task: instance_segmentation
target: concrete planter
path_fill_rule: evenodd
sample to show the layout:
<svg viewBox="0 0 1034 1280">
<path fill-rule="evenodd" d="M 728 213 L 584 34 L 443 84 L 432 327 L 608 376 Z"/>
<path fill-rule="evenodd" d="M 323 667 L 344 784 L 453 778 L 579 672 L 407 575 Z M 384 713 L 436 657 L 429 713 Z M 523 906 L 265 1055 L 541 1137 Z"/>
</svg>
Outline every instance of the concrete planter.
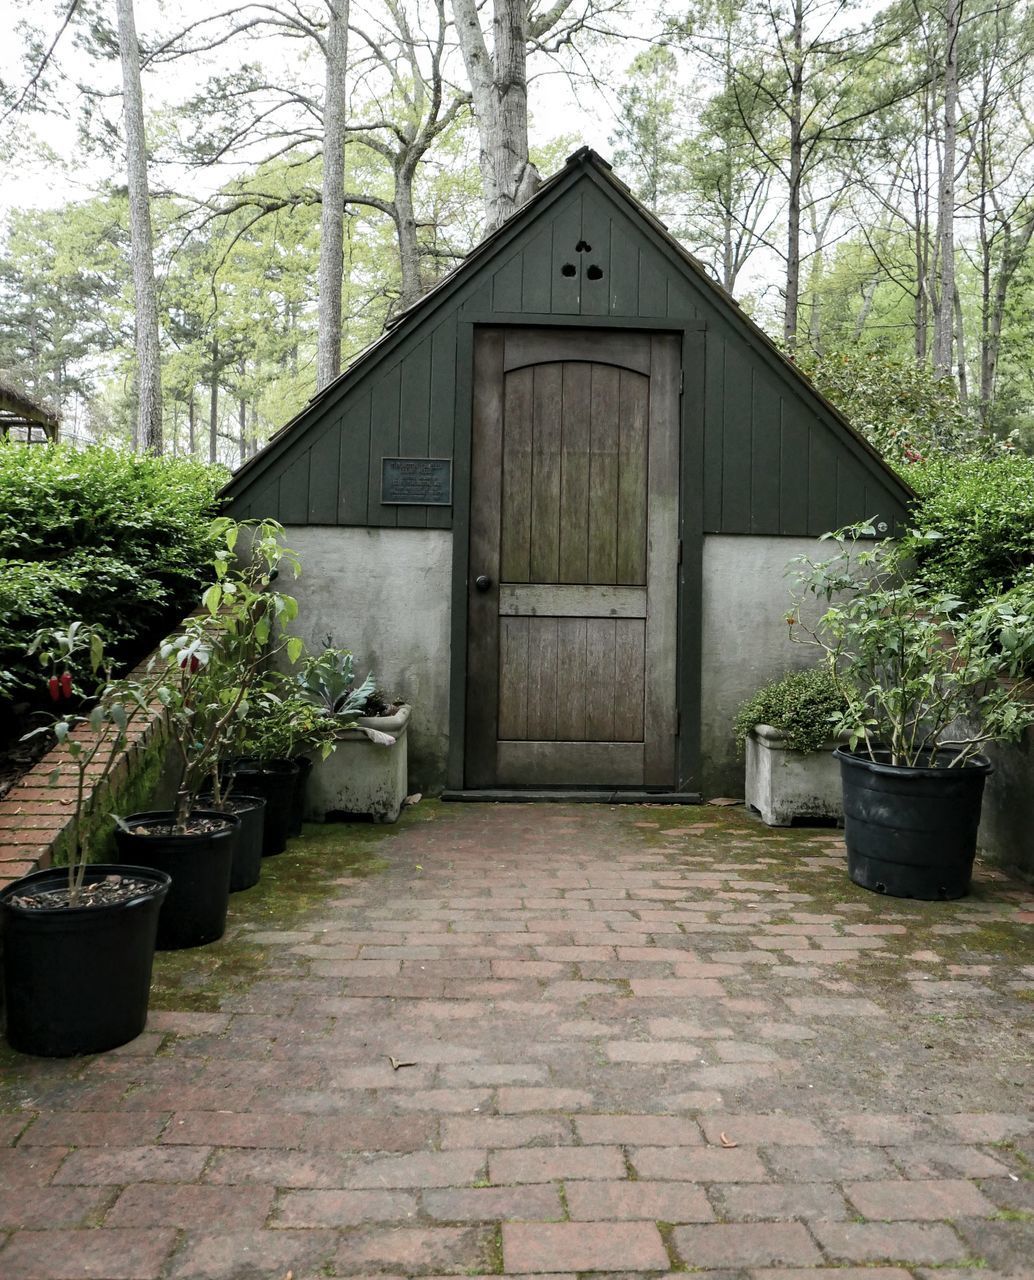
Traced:
<svg viewBox="0 0 1034 1280">
<path fill-rule="evenodd" d="M 766 824 L 772 826 L 790 826 L 794 820 L 811 818 L 842 819 L 842 797 L 839 765 L 832 753 L 838 743 L 830 742 L 822 750 L 804 753 L 788 749 L 782 734 L 771 726 L 758 724 L 746 739 L 746 766 L 745 803 L 758 811 Z"/>
<path fill-rule="evenodd" d="M 394 746 L 384 746 L 374 743 L 359 729 L 346 731 L 339 735 L 336 748 L 330 756 L 314 763 L 307 794 L 306 818 L 321 822 L 337 815 L 370 815 L 378 822 L 392 823 L 397 820 L 408 791 L 407 730 L 411 712 L 410 705 L 401 705 L 392 716 L 360 718 L 358 724 L 394 736 Z"/>
</svg>

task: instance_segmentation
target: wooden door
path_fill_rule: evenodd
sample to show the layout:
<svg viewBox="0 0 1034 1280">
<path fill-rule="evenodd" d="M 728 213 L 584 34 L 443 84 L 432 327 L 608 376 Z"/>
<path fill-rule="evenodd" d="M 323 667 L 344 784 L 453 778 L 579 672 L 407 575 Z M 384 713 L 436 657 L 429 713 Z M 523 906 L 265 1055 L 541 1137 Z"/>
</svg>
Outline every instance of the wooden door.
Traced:
<svg viewBox="0 0 1034 1280">
<path fill-rule="evenodd" d="M 675 336 L 602 331 L 483 329 L 475 334 L 465 764 L 467 786 L 675 786 L 679 413 L 679 344 Z"/>
</svg>

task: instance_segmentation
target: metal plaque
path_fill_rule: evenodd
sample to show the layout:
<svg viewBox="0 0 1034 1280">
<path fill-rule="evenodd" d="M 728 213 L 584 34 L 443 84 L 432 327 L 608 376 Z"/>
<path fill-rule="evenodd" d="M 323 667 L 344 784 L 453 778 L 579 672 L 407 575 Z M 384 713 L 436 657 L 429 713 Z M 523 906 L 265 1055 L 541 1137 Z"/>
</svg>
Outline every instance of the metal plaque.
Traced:
<svg viewBox="0 0 1034 1280">
<path fill-rule="evenodd" d="M 412 458 L 382 457 L 381 503 L 385 505 L 451 505 L 452 460 L 447 458 Z"/>
</svg>

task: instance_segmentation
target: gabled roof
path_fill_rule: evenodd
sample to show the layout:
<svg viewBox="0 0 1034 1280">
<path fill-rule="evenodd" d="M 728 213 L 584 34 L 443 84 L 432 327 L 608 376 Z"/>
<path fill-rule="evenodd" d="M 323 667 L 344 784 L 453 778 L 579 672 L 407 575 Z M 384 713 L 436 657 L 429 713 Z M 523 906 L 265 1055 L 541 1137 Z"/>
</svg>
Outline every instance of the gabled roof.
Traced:
<svg viewBox="0 0 1034 1280">
<path fill-rule="evenodd" d="M 744 329 L 811 399 L 818 401 L 836 424 L 868 457 L 903 504 L 915 496 L 910 487 L 771 339 L 738 305 L 733 297 L 713 279 L 700 262 L 669 232 L 668 228 L 615 175 L 610 164 L 589 147 L 582 147 L 569 156 L 563 167 L 543 183 L 534 196 L 505 223 L 476 244 L 467 257 L 408 308 L 394 317 L 380 337 L 363 350 L 340 376 L 314 395 L 297 415 L 271 437 L 269 443 L 237 471 L 222 491 L 227 498 L 237 498 L 319 419 L 324 411 L 364 374 L 400 344 L 413 327 L 426 319 L 498 256 L 580 178 L 590 174 L 633 219 L 646 224 L 655 239 L 708 296 L 733 326 Z"/>
</svg>

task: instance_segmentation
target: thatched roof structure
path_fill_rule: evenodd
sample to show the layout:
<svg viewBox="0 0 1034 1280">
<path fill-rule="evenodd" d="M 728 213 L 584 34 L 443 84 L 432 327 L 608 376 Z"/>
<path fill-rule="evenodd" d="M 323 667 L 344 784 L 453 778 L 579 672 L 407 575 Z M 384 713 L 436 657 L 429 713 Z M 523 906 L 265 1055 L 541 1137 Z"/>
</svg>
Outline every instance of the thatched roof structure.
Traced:
<svg viewBox="0 0 1034 1280">
<path fill-rule="evenodd" d="M 0 437 L 20 440 L 27 443 L 42 443 L 58 440 L 59 416 L 42 403 L 32 398 L 12 384 L 9 380 L 0 374 Z"/>
</svg>

